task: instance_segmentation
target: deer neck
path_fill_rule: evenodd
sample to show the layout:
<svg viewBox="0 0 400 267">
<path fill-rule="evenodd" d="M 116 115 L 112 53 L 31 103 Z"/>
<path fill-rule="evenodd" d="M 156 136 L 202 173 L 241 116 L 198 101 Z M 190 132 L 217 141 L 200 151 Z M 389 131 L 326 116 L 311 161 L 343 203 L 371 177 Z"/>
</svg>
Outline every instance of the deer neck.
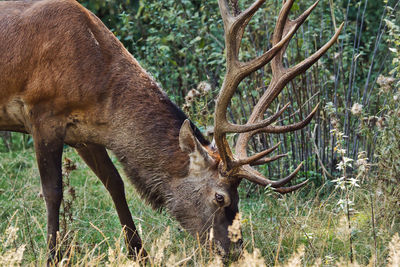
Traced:
<svg viewBox="0 0 400 267">
<path fill-rule="evenodd" d="M 179 147 L 179 130 L 186 117 L 169 99 L 154 82 L 149 80 L 140 85 L 136 82 L 130 83 L 136 86 L 126 90 L 121 96 L 118 106 L 113 111 L 107 147 L 116 155 L 123 166 L 126 174 L 141 195 L 156 209 L 164 207 L 172 195 L 171 182 L 175 179 L 184 179 L 188 172 L 189 158 Z"/>
</svg>

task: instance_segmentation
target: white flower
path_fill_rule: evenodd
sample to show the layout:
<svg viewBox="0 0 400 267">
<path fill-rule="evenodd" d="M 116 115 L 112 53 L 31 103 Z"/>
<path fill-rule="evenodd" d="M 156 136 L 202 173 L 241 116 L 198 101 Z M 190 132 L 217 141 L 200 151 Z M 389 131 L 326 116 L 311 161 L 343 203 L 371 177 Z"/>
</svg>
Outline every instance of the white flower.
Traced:
<svg viewBox="0 0 400 267">
<path fill-rule="evenodd" d="M 336 169 L 341 171 L 342 170 L 344 169 L 344 165 L 343 162 L 341 162 L 338 164 L 337 165 Z"/>
<path fill-rule="evenodd" d="M 358 180 L 354 178 L 350 178 L 349 180 L 348 178 L 348 183 L 352 186 L 356 187 L 360 187 L 358 183 L 357 184 Z"/>
<path fill-rule="evenodd" d="M 311 231 L 310 233 L 306 233 L 306 237 L 310 238 L 308 239 L 313 239 L 313 235 L 314 235 Z"/>
<path fill-rule="evenodd" d="M 344 199 L 340 199 L 337 204 L 337 207 L 338 205 L 340 209 L 345 210 L 346 204 L 345 200 Z"/>
<path fill-rule="evenodd" d="M 345 189 L 345 178 L 344 176 L 337 179 L 331 181 L 337 184 L 334 186 L 337 188 L 339 188 L 343 190 Z"/>
<path fill-rule="evenodd" d="M 343 162 L 346 164 L 354 160 L 352 159 L 347 157 L 343 157 Z"/>
<path fill-rule="evenodd" d="M 340 148 L 336 150 L 338 151 L 337 152 L 342 155 L 346 154 L 346 150 L 341 148 Z"/>
<path fill-rule="evenodd" d="M 337 165 L 337 169 L 340 170 L 344 170 L 345 167 L 351 167 L 352 165 L 351 166 L 351 161 L 353 161 L 353 159 L 347 157 L 343 157 L 341 162 Z"/>
</svg>

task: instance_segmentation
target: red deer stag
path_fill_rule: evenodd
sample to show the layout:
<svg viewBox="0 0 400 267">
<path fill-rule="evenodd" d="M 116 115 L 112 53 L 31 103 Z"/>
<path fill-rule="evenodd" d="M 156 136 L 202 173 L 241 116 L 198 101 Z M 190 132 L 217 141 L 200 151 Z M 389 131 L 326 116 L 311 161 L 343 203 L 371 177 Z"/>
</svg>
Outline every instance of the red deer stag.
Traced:
<svg viewBox="0 0 400 267">
<path fill-rule="evenodd" d="M 40 1 L 1 1 L 0 7 L 0 130 L 32 133 L 47 211 L 47 240 L 51 258 L 55 257 L 56 234 L 59 229 L 59 211 L 62 198 L 62 178 L 61 161 L 64 143 L 74 147 L 82 158 L 98 177 L 109 191 L 126 234 L 126 239 L 130 254 L 145 253 L 126 201 L 123 182 L 107 153 L 106 149 L 112 151 L 123 165 L 127 175 L 142 196 L 155 208 L 166 208 L 189 233 L 203 235 L 213 229 L 215 246 L 224 256 L 229 253 L 231 245 L 227 230 L 238 211 L 238 186 L 243 178 L 263 186 L 271 185 L 277 192 L 286 193 L 300 188 L 305 183 L 283 188 L 299 171 L 300 165 L 289 177 L 276 181 L 267 179 L 249 166 L 266 163 L 282 156 L 266 158 L 278 145 L 260 153 L 247 157 L 246 148 L 249 137 L 259 133 L 284 133 L 300 129 L 309 123 L 317 109 L 315 108 L 305 120 L 294 125 L 278 126 L 272 124 L 286 109 L 288 104 L 272 116 L 263 119 L 265 111 L 290 80 L 304 72 L 324 54 L 337 40 L 340 30 L 318 51 L 293 67 L 285 68 L 282 62 L 288 43 L 300 26 L 316 6 L 318 1 L 295 20 L 289 20 L 288 15 L 294 0 L 284 1 L 274 31 L 271 48 L 261 56 L 247 62 L 240 62 L 238 56 L 242 37 L 249 20 L 266 0 L 258 0 L 244 11 L 231 13 L 228 0 L 218 0 L 225 31 L 227 67 L 225 79 L 218 97 L 215 114 L 215 146 L 210 144 L 179 108 L 175 106 L 157 84 L 98 18 L 74 0 L 44 0 Z M 267 90 L 257 104 L 247 124 L 237 126 L 226 119 L 226 111 L 232 97 L 240 82 L 251 73 L 261 68 L 269 61 L 272 65 L 273 77 Z M 226 137 L 226 133 L 239 133 L 235 157 L 229 147 Z"/>
</svg>

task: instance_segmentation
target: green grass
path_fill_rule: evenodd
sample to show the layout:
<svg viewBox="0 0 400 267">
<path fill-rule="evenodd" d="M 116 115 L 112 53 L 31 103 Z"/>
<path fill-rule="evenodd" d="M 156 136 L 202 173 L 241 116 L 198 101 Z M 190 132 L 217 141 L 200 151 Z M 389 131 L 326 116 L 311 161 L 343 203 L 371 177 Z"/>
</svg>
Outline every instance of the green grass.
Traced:
<svg viewBox="0 0 400 267">
<path fill-rule="evenodd" d="M 337 203 L 341 196 L 333 187 L 315 188 L 311 185 L 299 192 L 282 197 L 271 191 L 250 193 L 250 197 L 246 198 L 247 187 L 242 185 L 240 192 L 241 198 L 242 226 L 246 249 L 251 252 L 258 248 L 260 252 L 260 256 L 267 266 L 285 262 L 303 245 L 305 249 L 302 265 L 307 266 L 311 265 L 318 259 L 328 267 L 341 259 L 349 260 L 349 236 L 346 214 L 338 208 Z M 44 201 L 40 194 L 40 179 L 32 147 L 11 152 L 0 152 L 0 258 L 6 251 L 26 245 L 21 265 L 42 265 L 46 259 L 45 242 L 46 224 L 46 213 Z M 63 226 L 62 233 L 68 232 L 64 249 L 72 244 L 75 251 L 73 259 L 74 264 L 86 265 L 87 261 L 101 265 L 112 262 L 109 249 L 114 249 L 118 255 L 125 255 L 125 250 L 121 236 L 121 228 L 111 198 L 99 180 L 79 158 L 72 148 L 65 148 L 64 157 L 68 157 L 77 165 L 77 169 L 70 173 L 70 183 L 75 192 L 75 199 L 65 187 L 64 199 L 72 202 L 72 207 L 66 212 L 72 215 L 71 219 L 67 219 L 67 230 Z M 139 198 L 132 185 L 126 182 L 126 194 L 131 211 L 146 248 L 154 258 L 162 241 L 168 242 L 161 262 L 165 265 L 167 260 L 198 266 L 202 266 L 215 259 L 205 247 L 199 246 L 197 241 L 183 230 L 176 221 L 165 212 L 157 212 Z M 355 211 L 351 218 L 355 260 L 363 265 L 367 265 L 374 253 L 373 229 L 371 222 L 371 205 L 368 191 L 364 188 L 354 190 Z M 376 197 L 375 202 L 378 266 L 385 264 L 388 253 L 388 244 L 394 234 L 400 230 L 398 224 L 390 222 L 385 215 L 385 209 L 389 209 L 382 198 Z M 11 226 L 19 227 L 17 239 L 6 246 L 7 230 Z M 169 228 L 168 236 L 161 238 Z"/>
</svg>

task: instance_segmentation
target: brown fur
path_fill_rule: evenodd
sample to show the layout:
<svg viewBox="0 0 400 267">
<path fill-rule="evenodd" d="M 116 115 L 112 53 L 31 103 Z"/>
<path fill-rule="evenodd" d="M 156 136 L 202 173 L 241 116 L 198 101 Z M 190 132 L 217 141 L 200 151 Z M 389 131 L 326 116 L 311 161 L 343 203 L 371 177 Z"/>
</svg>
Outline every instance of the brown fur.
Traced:
<svg viewBox="0 0 400 267">
<path fill-rule="evenodd" d="M 184 175 L 188 159 L 176 145 L 179 129 L 183 121 L 176 118 L 168 111 L 174 106 L 157 85 L 98 19 L 74 1 L 42 1 L 29 4 L 15 3 L 23 8 L 19 13 L 13 24 L 8 23 L 0 29 L 1 36 L 0 48 L 9 58 L 0 57 L 0 70 L 1 76 L 0 85 L 2 96 L 0 103 L 8 103 L 9 98 L 23 106 L 16 112 L 25 111 L 20 120 L 11 120 L 25 132 L 32 133 L 32 120 L 39 120 L 43 117 L 54 116 L 66 127 L 65 141 L 72 146 L 82 143 L 97 143 L 115 151 L 135 150 L 135 161 L 140 161 L 141 165 L 146 161 L 151 169 L 155 158 L 159 159 L 160 168 L 165 169 L 173 176 Z M 7 130 L 11 115 L 1 120 L 2 130 Z M 15 34 L 24 32 L 24 38 L 17 36 L 10 38 L 10 27 Z M 135 140 L 130 141 L 128 135 L 135 131 Z M 16 60 L 9 57 L 16 55 L 21 59 L 11 65 Z M 5 5 L 10 4 L 3 1 L 0 6 Z M 120 158 L 125 156 L 117 152 Z"/>
<path fill-rule="evenodd" d="M 75 147 L 84 160 L 103 182 L 113 198 L 122 225 L 127 227 L 127 240 L 130 254 L 139 253 L 141 242 L 127 207 L 122 180 L 106 154 L 105 148 L 113 151 L 122 163 L 129 178 L 142 196 L 156 208 L 166 207 L 190 232 L 203 234 L 212 226 L 215 230 L 215 238 L 226 252 L 230 243 L 227 237 L 227 226 L 231 223 L 237 211 L 238 198 L 237 183 L 224 183 L 219 176 L 216 166 L 219 159 L 218 153 L 209 148 L 209 144 L 194 126 L 182 126 L 181 134 L 186 136 L 188 151 L 182 151 L 179 144 L 180 128 L 186 117 L 170 100 L 154 81 L 98 18 L 73 0 L 44 0 L 40 1 L 26 1 L 0 2 L 0 108 L 0 130 L 25 132 L 33 135 L 42 184 L 48 212 L 48 244 L 54 257 L 55 237 L 58 230 L 59 205 L 62 198 L 61 177 L 61 158 L 63 142 Z M 226 204 L 215 204 L 214 196 L 217 191 L 230 201 Z"/>
</svg>

